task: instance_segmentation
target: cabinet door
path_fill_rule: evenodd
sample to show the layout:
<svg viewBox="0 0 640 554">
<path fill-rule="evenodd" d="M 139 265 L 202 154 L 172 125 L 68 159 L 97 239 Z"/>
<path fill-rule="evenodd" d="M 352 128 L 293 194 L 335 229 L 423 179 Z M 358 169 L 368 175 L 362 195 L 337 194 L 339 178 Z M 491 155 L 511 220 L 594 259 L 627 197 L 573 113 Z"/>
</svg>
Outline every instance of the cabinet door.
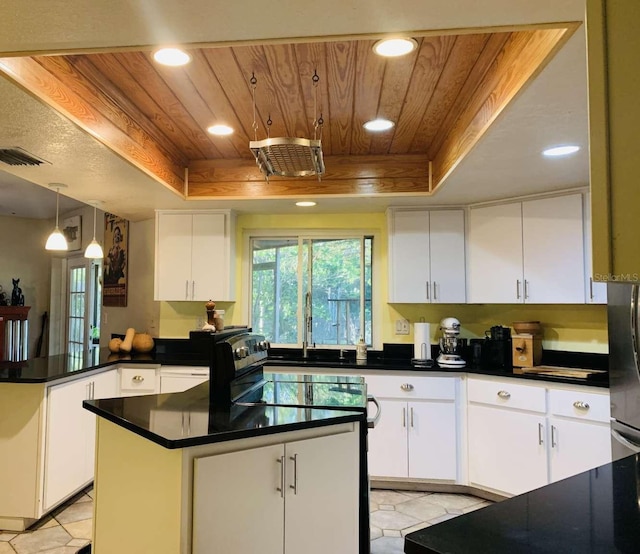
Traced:
<svg viewBox="0 0 640 554">
<path fill-rule="evenodd" d="M 155 300 L 174 301 L 191 299 L 192 291 L 191 263 L 192 257 L 192 214 L 185 214 L 169 213 L 165 214 L 158 214 L 157 218 L 155 274 Z"/>
<path fill-rule="evenodd" d="M 444 303 L 462 303 L 466 302 L 465 251 L 464 228 L 464 212 L 460 210 L 442 210 L 429 212 L 430 269 L 430 277 L 431 285 L 430 296 L 431 302 Z"/>
<path fill-rule="evenodd" d="M 285 504 L 285 554 L 325 554 L 330 553 L 357 554 L 359 549 L 359 437 L 357 432 L 351 432 L 286 444 L 285 450 L 287 461 L 287 480 Z"/>
<path fill-rule="evenodd" d="M 95 471 L 96 428 L 96 415 L 82 408 L 82 416 L 86 422 L 86 428 L 85 432 L 86 440 L 86 450 L 85 481 L 90 481 L 94 479 Z M 91 378 L 91 398 L 96 399 L 113 398 L 118 396 L 118 371 L 114 369 L 97 375 Z"/>
<path fill-rule="evenodd" d="M 206 301 L 210 299 L 221 300 L 230 300 L 228 291 L 229 267 L 229 256 L 225 234 L 225 214 L 193 214 L 192 249 L 191 300 Z"/>
<path fill-rule="evenodd" d="M 91 479 L 87 479 L 87 432 L 90 413 L 82 408 L 82 402 L 90 397 L 91 379 L 86 378 L 49 387 L 47 393 L 47 407 L 44 482 L 44 511 L 51 508 L 87 483 Z"/>
<path fill-rule="evenodd" d="M 396 303 L 422 303 L 430 301 L 429 234 L 429 211 L 397 211 L 392 214 L 389 242 L 390 247 L 389 266 L 389 301 Z"/>
<path fill-rule="evenodd" d="M 469 475 L 470 483 L 512 495 L 520 494 L 548 484 L 545 437 L 546 431 L 545 418 L 537 415 L 479 405 L 469 405 L 468 412 Z"/>
<path fill-rule="evenodd" d="M 457 433 L 455 404 L 451 402 L 439 402 L 426 401 L 408 403 L 408 476 L 414 478 L 456 480 L 457 476 Z"/>
<path fill-rule="evenodd" d="M 470 209 L 469 215 L 469 243 L 468 247 L 469 261 L 468 288 L 470 303 L 523 303 L 522 227 L 521 203 L 508 204 Z"/>
<path fill-rule="evenodd" d="M 550 417 L 549 421 L 550 461 L 550 477 L 552 482 L 557 481 L 607 463 L 611 462 L 611 444 L 610 425 L 601 423 L 595 423 Z"/>
<path fill-rule="evenodd" d="M 584 252 L 582 194 L 564 196 L 527 201 L 522 203 L 523 223 L 524 295 L 526 303 L 585 303 Z"/>
<path fill-rule="evenodd" d="M 239 553 L 284 554 L 284 488 L 281 478 L 283 474 L 284 448 L 281 444 L 197 459 L 194 462 L 193 501 L 193 554 L 208 554 L 214 551 L 222 553 Z"/>
<path fill-rule="evenodd" d="M 160 393 L 182 392 L 194 387 L 203 382 L 208 380 L 208 376 L 193 376 L 161 375 L 160 380 Z"/>
<path fill-rule="evenodd" d="M 380 477 L 407 477 L 408 471 L 407 426 L 407 403 L 403 401 L 389 400 L 380 400 L 382 414 L 375 428 L 369 431 L 368 438 L 368 459 L 370 475 Z"/>
</svg>

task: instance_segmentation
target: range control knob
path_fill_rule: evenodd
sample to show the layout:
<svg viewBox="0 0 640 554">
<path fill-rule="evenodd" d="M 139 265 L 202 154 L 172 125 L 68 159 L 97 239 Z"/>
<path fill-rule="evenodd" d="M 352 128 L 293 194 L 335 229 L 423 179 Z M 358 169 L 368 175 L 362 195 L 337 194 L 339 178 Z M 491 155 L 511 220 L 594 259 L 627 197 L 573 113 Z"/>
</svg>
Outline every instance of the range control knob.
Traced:
<svg viewBox="0 0 640 554">
<path fill-rule="evenodd" d="M 236 359 L 242 359 L 248 356 L 248 348 L 243 346 L 244 347 L 239 347 L 235 349 L 235 355 Z"/>
<path fill-rule="evenodd" d="M 268 341 L 264 340 L 258 343 L 258 350 L 263 351 L 264 351 L 268 350 L 269 346 L 269 345 Z"/>
</svg>

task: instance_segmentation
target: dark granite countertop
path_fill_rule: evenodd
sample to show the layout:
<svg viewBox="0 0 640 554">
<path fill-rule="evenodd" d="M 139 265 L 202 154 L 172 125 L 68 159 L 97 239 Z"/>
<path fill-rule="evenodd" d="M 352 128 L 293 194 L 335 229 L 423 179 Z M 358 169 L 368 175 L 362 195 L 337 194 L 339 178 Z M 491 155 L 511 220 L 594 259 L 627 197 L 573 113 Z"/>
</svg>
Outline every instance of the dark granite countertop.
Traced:
<svg viewBox="0 0 640 554">
<path fill-rule="evenodd" d="M 302 402 L 282 392 L 282 402 L 274 392 L 273 382 L 267 383 L 263 395 L 265 402 L 240 403 L 229 405 L 210 403 L 209 394 L 209 383 L 205 382 L 185 392 L 121 398 L 84 401 L 83 406 L 88 410 L 168 449 L 181 448 L 303 429 L 356 421 L 366 420 L 366 401 L 355 406 L 349 394 L 339 390 L 324 407 L 293 406 Z M 331 394 L 330 383 L 319 383 L 320 393 Z M 341 406 L 341 396 L 347 396 L 351 405 Z M 349 383 L 350 388 L 357 387 L 356 383 Z M 294 384 L 288 381 L 285 386 Z"/>
<path fill-rule="evenodd" d="M 88 351 L 32 359 L 20 362 L 0 362 L 0 382 L 29 383 L 41 383 L 54 381 L 120 363 L 198 366 L 209 367 L 209 359 L 202 342 L 185 339 L 156 339 L 156 348 L 152 353 L 124 355 L 112 354 L 105 348 Z M 338 350 L 313 350 L 307 358 L 302 358 L 299 349 L 272 349 L 267 366 L 322 368 L 331 368 L 341 370 L 348 374 L 365 374 L 369 371 L 404 371 L 420 373 L 439 372 L 444 373 L 486 375 L 503 378 L 513 378 L 523 380 L 554 382 L 608 388 L 608 374 L 599 375 L 594 379 L 584 379 L 528 374 L 524 375 L 500 370 L 482 369 L 467 367 L 454 370 L 435 367 L 427 369 L 414 366 L 409 357 L 392 357 L 381 351 L 370 351 L 366 361 L 355 361 L 355 352 L 349 351 L 342 359 Z M 595 355 L 578 353 L 568 353 L 570 358 L 587 361 Z M 567 355 L 560 356 L 556 355 L 555 361 L 559 366 L 567 359 Z M 596 355 L 600 364 L 603 355 Z"/>
<path fill-rule="evenodd" d="M 209 360 L 201 353 L 176 352 L 154 352 L 147 354 L 131 354 L 123 355 L 113 354 L 106 348 L 96 349 L 32 359 L 16 362 L 0 361 L 0 382 L 29 383 L 43 383 L 66 378 L 113 365 L 123 363 L 173 365 L 198 366 L 209 366 Z"/>
<path fill-rule="evenodd" d="M 270 356 L 266 367 L 289 367 L 314 369 L 330 368 L 352 373 L 356 372 L 365 375 L 369 371 L 385 371 L 392 372 L 396 371 L 413 372 L 425 374 L 437 372 L 441 373 L 483 375 L 504 378 L 511 378 L 523 380 L 552 382 L 581 385 L 603 388 L 609 388 L 608 374 L 600 375 L 593 379 L 586 379 L 530 374 L 517 374 L 512 371 L 496 370 L 466 367 L 458 369 L 441 368 L 436 364 L 431 368 L 423 368 L 413 365 L 410 359 L 383 358 L 376 355 L 369 356 L 366 361 L 357 361 L 352 358 L 340 359 L 337 354 L 332 357 L 325 358 L 321 356 L 306 358 L 283 355 Z"/>
<path fill-rule="evenodd" d="M 637 454 L 504 501 L 409 534 L 405 538 L 404 553 L 409 554 L 476 554 L 481 553 L 504 554 L 561 554 L 577 552 L 595 554 L 628 554 L 640 552 L 640 460 Z"/>
</svg>

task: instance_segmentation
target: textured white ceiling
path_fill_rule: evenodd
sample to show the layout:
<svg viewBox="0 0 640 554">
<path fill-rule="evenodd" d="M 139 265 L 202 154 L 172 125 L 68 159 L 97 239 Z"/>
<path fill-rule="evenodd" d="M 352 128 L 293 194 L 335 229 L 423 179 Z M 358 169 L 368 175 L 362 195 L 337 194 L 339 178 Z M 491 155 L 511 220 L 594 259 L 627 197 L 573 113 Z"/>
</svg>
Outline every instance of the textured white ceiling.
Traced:
<svg viewBox="0 0 640 554">
<path fill-rule="evenodd" d="M 27 11 L 14 3 L 4 7 L 0 25 L 0 52 L 68 51 L 67 50 L 180 42 L 202 42 L 373 33 L 421 29 L 447 29 L 558 21 L 583 20 L 584 0 L 491 0 L 484 2 L 469 0 L 370 0 L 364 14 L 358 0 L 331 0 L 315 4 L 293 0 L 267 4 L 250 1 L 227 2 L 211 0 L 135 2 L 124 0 L 93 0 L 89 6 L 81 0 L 31 0 Z M 380 211 L 390 204 L 455 204 L 588 185 L 586 81 L 584 34 L 581 28 L 536 79 L 508 108 L 433 198 L 358 198 L 319 199 L 315 212 Z M 69 187 L 64 193 L 80 201 L 101 200 L 104 209 L 136 221 L 152 217 L 154 208 L 229 207 L 244 212 L 283 213 L 298 211 L 292 200 L 200 201 L 183 201 L 26 92 L 7 81 L 0 78 L 0 147 L 20 146 L 52 163 L 35 168 L 14 168 L 1 164 L 12 176 L 0 174 L 0 212 L 33 217 L 46 217 L 46 204 L 55 209 L 55 195 L 46 188 L 41 198 L 29 183 L 45 186 L 50 182 L 65 182 Z M 546 161 L 538 154 L 543 146 L 568 140 L 585 146 L 579 155 L 571 159 Z M 14 198 L 21 202 L 21 211 L 11 205 Z"/>
</svg>

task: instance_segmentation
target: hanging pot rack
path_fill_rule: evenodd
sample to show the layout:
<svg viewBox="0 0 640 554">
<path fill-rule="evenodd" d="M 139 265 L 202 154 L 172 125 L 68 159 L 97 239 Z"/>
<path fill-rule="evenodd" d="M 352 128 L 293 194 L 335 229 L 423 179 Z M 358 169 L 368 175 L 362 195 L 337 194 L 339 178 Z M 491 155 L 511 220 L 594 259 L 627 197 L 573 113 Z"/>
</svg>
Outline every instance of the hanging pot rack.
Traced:
<svg viewBox="0 0 640 554">
<path fill-rule="evenodd" d="M 323 121 L 322 114 L 314 120 L 314 139 L 294 137 L 270 137 L 271 117 L 267 118 L 267 139 L 257 140 L 256 92 L 257 80 L 253 72 L 250 81 L 252 89 L 254 122 L 253 120 L 254 140 L 249 142 L 249 146 L 256 159 L 256 163 L 268 181 L 270 176 L 299 177 L 317 175 L 319 181 L 325 170 L 322 151 L 321 140 Z M 311 80 L 314 88 L 314 114 L 317 113 L 317 90 L 319 78 L 315 70 Z"/>
</svg>

